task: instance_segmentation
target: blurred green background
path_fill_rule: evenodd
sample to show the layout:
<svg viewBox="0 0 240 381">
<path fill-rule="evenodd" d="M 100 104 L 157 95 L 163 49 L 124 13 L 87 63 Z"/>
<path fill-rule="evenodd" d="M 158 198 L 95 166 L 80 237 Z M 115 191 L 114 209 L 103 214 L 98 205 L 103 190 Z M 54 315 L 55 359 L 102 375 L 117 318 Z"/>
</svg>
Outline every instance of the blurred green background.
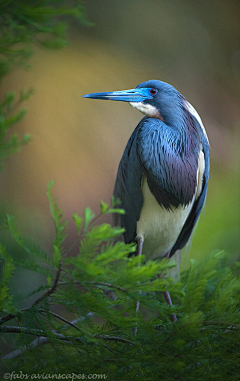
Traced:
<svg viewBox="0 0 240 381">
<path fill-rule="evenodd" d="M 98 214 L 100 200 L 109 201 L 114 185 L 118 164 L 126 144 L 133 130 L 143 116 L 125 103 L 93 101 L 81 98 L 85 93 L 129 89 L 148 79 L 159 79 L 170 83 L 176 87 L 199 112 L 208 133 L 211 146 L 211 170 L 207 203 L 182 265 L 187 266 L 188 257 L 198 257 L 215 250 L 226 250 L 235 260 L 240 251 L 240 159 L 239 155 L 240 139 L 240 2 L 215 0 L 204 1 L 142 0 L 87 0 L 85 5 L 89 21 L 95 25 L 83 27 L 72 21 L 69 37 L 70 46 L 60 51 L 50 51 L 37 48 L 30 62 L 31 66 L 29 70 L 18 69 L 4 80 L 3 91 L 17 91 L 22 88 L 34 87 L 35 93 L 28 102 L 28 114 L 16 130 L 21 134 L 28 131 L 32 136 L 32 141 L 18 154 L 6 160 L 4 170 L 1 174 L 1 184 L 0 193 L 4 212 L 17 215 L 22 231 L 48 248 L 52 239 L 53 229 L 49 216 L 46 187 L 50 180 L 56 181 L 52 192 L 58 199 L 66 218 L 70 218 L 75 211 L 82 213 L 85 206 L 90 206 Z M 71 222 L 69 241 L 75 233 Z"/>
</svg>

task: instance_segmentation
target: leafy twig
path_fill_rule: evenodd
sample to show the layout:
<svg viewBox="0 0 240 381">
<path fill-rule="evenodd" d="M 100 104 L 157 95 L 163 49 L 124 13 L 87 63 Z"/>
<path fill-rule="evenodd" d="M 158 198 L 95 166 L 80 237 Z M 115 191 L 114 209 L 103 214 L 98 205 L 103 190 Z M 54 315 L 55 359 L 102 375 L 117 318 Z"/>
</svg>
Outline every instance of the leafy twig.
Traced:
<svg viewBox="0 0 240 381">
<path fill-rule="evenodd" d="M 193 322 L 195 323 L 194 324 L 209 325 L 227 325 L 228 330 L 237 328 L 240 329 L 240 323 L 236 324 L 228 322 L 220 321 L 214 321 L 208 320 L 210 321 L 205 321 Z M 174 332 L 168 336 L 168 337 L 163 343 L 163 344 L 167 342 L 173 335 L 174 337 Z M 191 322 L 184 324 L 181 328 L 187 327 L 188 326 L 192 324 L 194 323 Z M 224 326 L 222 329 L 226 329 Z M 203 327 L 202 329 L 204 329 Z"/>
<path fill-rule="evenodd" d="M 128 293 L 128 290 L 123 288 L 119 286 L 114 285 L 114 284 L 102 282 L 87 282 L 90 284 L 104 286 L 109 288 L 113 288 L 117 289 L 126 293 Z M 86 282 L 85 284 L 87 284 Z"/>
<path fill-rule="evenodd" d="M 58 319 L 66 323 L 66 325 L 69 325 L 76 329 L 80 331 L 80 328 L 74 324 L 75 323 L 69 321 L 57 314 L 51 311 L 48 311 L 48 313 L 49 313 Z M 0 320 L 0 325 L 1 325 L 17 317 L 18 312 L 16 315 L 10 314 L 3 316 Z M 25 308 L 20 311 L 21 312 L 27 311 L 30 310 L 31 307 L 27 308 Z M 40 312 L 45 312 L 44 310 L 40 310 Z M 33 304 L 34 306 L 34 303 Z"/>
<path fill-rule="evenodd" d="M 31 342 L 28 346 L 26 345 L 20 349 L 17 349 L 9 353 L 2 357 L 0 358 L 3 360 L 10 360 L 15 359 L 21 356 L 25 352 L 30 349 L 29 348 L 29 347 L 32 349 L 44 344 L 47 344 L 48 342 L 48 341 L 47 337 L 41 336 L 39 336 Z"/>
<path fill-rule="evenodd" d="M 48 311 L 48 313 L 49 313 L 58 319 L 66 323 L 66 325 L 69 325 L 78 330 L 81 331 L 81 329 L 77 326 L 71 322 L 67 320 L 61 316 L 51 311 Z M 43 310 L 42 312 L 44 312 Z"/>
<path fill-rule="evenodd" d="M 38 336 L 44 336 L 45 332 L 43 330 L 37 329 L 29 329 L 25 327 L 10 326 L 6 326 L 2 325 L 1 327 L 0 325 L 0 331 L 8 333 L 21 333 L 33 335 Z M 63 334 L 59 334 L 59 333 L 51 331 L 51 335 L 52 333 L 57 338 L 63 340 L 69 340 L 69 338 L 66 338 Z"/>
<path fill-rule="evenodd" d="M 28 306 L 27 308 L 24 308 L 22 309 L 14 315 L 13 314 L 9 314 L 4 316 L 1 318 L 0 319 L 0 325 L 6 323 L 6 322 L 11 320 L 17 317 L 17 316 L 19 312 L 23 312 L 29 310 Z"/>
<path fill-rule="evenodd" d="M 46 344 L 49 342 L 47 337 L 43 336 L 39 336 L 31 342 L 30 345 L 26 345 L 22 348 L 21 349 L 17 349 L 2 357 L 1 359 L 14 359 L 20 356 L 30 348 L 35 348 L 41 345 Z M 82 316 L 78 318 L 71 321 L 72 322 L 67 321 L 67 324 L 63 325 L 63 328 L 68 326 L 69 325 L 76 327 L 76 325 L 77 323 L 82 321 L 87 318 L 94 316 L 94 314 L 90 312 L 84 316 Z M 54 333 L 57 333 L 57 330 L 53 330 L 50 332 Z M 110 350 L 110 348 L 106 346 L 106 348 Z M 28 308 L 25 309 L 28 310 Z"/>
<path fill-rule="evenodd" d="M 75 280 L 72 282 L 75 284 L 79 284 L 84 286 L 86 284 L 90 284 L 102 286 L 110 288 L 118 289 L 118 290 L 123 292 L 128 293 L 128 290 L 119 286 L 114 285 L 114 284 L 102 282 L 84 282 L 84 284 L 79 281 Z M 66 285 L 69 283 L 64 281 L 65 282 L 59 282 L 59 285 Z"/>
<path fill-rule="evenodd" d="M 199 322 L 196 322 L 196 324 L 211 325 L 228 325 L 230 329 L 231 327 L 235 328 L 239 328 L 240 330 L 240 324 L 238 323 L 239 324 L 234 324 L 229 322 L 219 321 L 203 321 Z"/>
<path fill-rule="evenodd" d="M 61 270 L 61 263 L 60 261 L 59 266 L 58 271 L 57 271 L 55 279 L 51 288 L 50 288 L 39 298 L 34 302 L 32 306 L 39 304 L 41 301 L 47 297 L 48 297 L 53 293 L 54 293 L 55 290 L 58 284 L 59 279 Z"/>
<path fill-rule="evenodd" d="M 48 338 L 44 335 L 44 331 L 39 329 L 27 329 L 26 327 L 6 326 L 0 326 L 0 331 L 8 333 L 23 333 L 37 336 L 39 337 L 31 342 L 30 346 L 31 348 L 48 343 Z M 137 344 L 134 342 L 120 337 L 107 335 L 93 335 L 93 337 L 107 341 L 115 341 L 133 345 Z M 51 335 L 57 339 L 62 340 L 68 342 L 76 341 L 81 342 L 83 337 L 68 337 L 63 335 L 55 331 L 51 331 Z M 12 359 L 21 356 L 27 349 L 28 351 L 29 346 L 26 346 L 22 349 L 16 350 L 2 357 L 2 359 Z M 76 321 L 68 322 L 67 320 L 67 324 L 76 327 L 74 323 Z M 112 352 L 115 350 L 106 345 L 103 346 Z"/>
<path fill-rule="evenodd" d="M 116 341 L 130 344 L 135 345 L 136 345 L 136 343 L 132 341 L 119 337 L 107 335 L 100 335 L 96 334 L 98 335 L 94 335 L 94 337 L 104 339 L 102 340 L 111 341 Z"/>
</svg>

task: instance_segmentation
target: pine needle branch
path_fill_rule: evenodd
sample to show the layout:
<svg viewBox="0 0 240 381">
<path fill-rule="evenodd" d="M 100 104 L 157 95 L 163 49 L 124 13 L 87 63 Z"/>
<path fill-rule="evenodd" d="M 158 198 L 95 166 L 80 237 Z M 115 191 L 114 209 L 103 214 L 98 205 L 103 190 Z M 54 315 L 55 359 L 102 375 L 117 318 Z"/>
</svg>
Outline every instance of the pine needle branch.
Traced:
<svg viewBox="0 0 240 381">
<path fill-rule="evenodd" d="M 73 323 L 70 321 L 69 321 L 61 316 L 51 311 L 48 311 L 48 313 L 60 320 L 64 322 L 64 324 L 65 322 L 67 327 L 68 325 L 78 330 L 79 331 L 81 331 L 81 329 Z M 40 310 L 41 312 L 45 312 L 44 310 Z"/>
<path fill-rule="evenodd" d="M 84 284 L 90 284 L 102 286 L 110 288 L 116 289 L 123 292 L 128 293 L 128 290 L 119 286 L 117 286 L 113 284 L 102 282 L 87 282 Z"/>
<path fill-rule="evenodd" d="M 94 335 L 94 337 L 104 339 L 102 340 L 111 341 L 121 342 L 133 345 L 136 345 L 136 342 L 131 341 L 121 337 L 112 336 L 108 335 Z"/>
<path fill-rule="evenodd" d="M 32 306 L 37 305 L 52 294 L 54 293 L 57 287 L 61 271 L 61 262 L 59 262 L 59 267 L 56 273 L 56 276 L 54 281 L 52 287 L 47 290 L 43 295 L 34 302 Z"/>
<path fill-rule="evenodd" d="M 122 287 L 114 285 L 114 284 L 103 282 L 95 282 L 91 281 L 93 282 L 84 282 L 84 285 L 90 284 L 98 286 L 101 286 L 109 288 L 113 288 L 126 293 L 130 292 L 126 289 Z M 83 285 L 83 283 L 79 281 L 75 280 L 73 280 L 73 283 L 76 284 Z M 63 282 L 59 282 L 59 285 L 68 285 L 68 282 L 66 281 L 61 281 Z"/>
<path fill-rule="evenodd" d="M 9 353 L 2 357 L 0 358 L 3 360 L 12 360 L 17 358 L 21 356 L 27 351 L 29 350 L 29 346 L 32 349 L 36 348 L 41 345 L 46 344 L 49 342 L 47 337 L 41 336 L 40 336 L 35 339 L 28 345 L 23 346 L 20 350 L 20 348 L 13 351 Z"/>
<path fill-rule="evenodd" d="M 0 318 L 0 325 L 6 323 L 6 322 L 11 320 L 17 318 L 17 315 L 22 312 L 27 311 L 30 309 L 28 308 L 24 308 L 22 309 L 15 314 L 11 314 L 11 313 L 4 316 Z"/>
</svg>

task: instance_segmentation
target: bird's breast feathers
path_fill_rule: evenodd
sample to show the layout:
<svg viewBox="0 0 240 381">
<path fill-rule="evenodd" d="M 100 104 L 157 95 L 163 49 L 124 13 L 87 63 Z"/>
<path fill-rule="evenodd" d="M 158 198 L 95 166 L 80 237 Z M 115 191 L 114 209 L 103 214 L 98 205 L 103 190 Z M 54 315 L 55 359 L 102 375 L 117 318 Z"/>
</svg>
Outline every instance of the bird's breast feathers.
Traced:
<svg viewBox="0 0 240 381">
<path fill-rule="evenodd" d="M 200 147 L 198 165 L 196 187 L 194 195 L 191 201 L 186 205 L 181 205 L 167 209 L 160 205 L 150 190 L 147 181 L 147 177 L 143 174 L 142 184 L 143 204 L 139 220 L 137 223 L 137 237 L 142 237 L 144 242 L 143 253 L 150 259 L 162 258 L 164 256 L 171 250 L 177 239 L 190 213 L 194 203 L 201 194 L 202 188 L 205 165 L 204 154 L 201 145 Z"/>
</svg>

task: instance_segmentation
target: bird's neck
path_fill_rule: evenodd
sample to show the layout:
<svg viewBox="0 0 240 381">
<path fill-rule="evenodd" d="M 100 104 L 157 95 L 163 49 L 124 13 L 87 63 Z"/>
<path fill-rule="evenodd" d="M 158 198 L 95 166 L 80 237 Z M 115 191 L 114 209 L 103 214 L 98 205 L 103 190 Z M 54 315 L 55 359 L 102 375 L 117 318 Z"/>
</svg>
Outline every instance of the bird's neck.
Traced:
<svg viewBox="0 0 240 381">
<path fill-rule="evenodd" d="M 167 126 L 167 131 L 172 142 L 174 149 L 178 151 L 182 155 L 192 152 L 199 149 L 199 144 L 200 140 L 195 126 L 192 122 L 190 115 L 184 108 L 179 106 L 180 107 L 176 107 L 167 114 L 165 118 L 163 118 L 164 122 Z"/>
</svg>

